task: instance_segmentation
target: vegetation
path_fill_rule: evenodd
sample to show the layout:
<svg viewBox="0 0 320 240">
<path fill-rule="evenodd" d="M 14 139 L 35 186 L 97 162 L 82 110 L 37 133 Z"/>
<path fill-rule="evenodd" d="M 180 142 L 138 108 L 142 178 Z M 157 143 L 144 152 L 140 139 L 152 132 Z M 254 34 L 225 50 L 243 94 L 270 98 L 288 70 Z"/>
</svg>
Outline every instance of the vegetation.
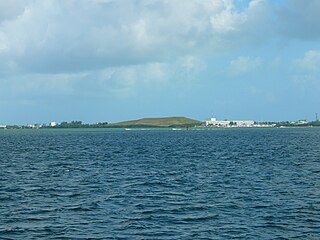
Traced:
<svg viewBox="0 0 320 240">
<path fill-rule="evenodd" d="M 83 121 L 72 121 L 70 122 L 62 122 L 59 124 L 53 127 L 49 127 L 52 128 L 100 128 L 107 127 L 108 123 L 109 122 L 101 122 L 94 124 L 85 124 L 81 122 Z"/>
<path fill-rule="evenodd" d="M 320 121 L 313 121 L 315 122 L 311 122 L 312 126 L 320 126 Z"/>
</svg>

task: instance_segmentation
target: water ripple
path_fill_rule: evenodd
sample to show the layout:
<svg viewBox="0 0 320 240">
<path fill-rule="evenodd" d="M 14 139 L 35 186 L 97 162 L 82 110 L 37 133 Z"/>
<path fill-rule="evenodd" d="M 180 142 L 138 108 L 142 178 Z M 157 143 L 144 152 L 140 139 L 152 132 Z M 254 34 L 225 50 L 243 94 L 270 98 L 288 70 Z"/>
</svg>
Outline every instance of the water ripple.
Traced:
<svg viewBox="0 0 320 240">
<path fill-rule="evenodd" d="M 159 130 L 148 131 L 96 130 L 66 130 L 0 131 L 0 239 L 234 239 L 320 239 L 320 147 L 320 128 L 299 128 L 295 129 L 220 129 L 204 131 L 181 131 Z"/>
</svg>

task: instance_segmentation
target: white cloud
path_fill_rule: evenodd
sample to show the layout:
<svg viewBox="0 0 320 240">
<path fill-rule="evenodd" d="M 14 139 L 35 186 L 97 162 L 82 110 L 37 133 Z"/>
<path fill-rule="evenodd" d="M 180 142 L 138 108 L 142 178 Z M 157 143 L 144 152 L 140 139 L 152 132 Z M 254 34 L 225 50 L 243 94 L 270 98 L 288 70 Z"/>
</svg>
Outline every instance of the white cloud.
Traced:
<svg viewBox="0 0 320 240">
<path fill-rule="evenodd" d="M 225 1 L 225 8 L 219 13 L 215 15 L 210 17 L 211 24 L 214 31 L 220 33 L 225 33 L 239 30 L 239 26 L 245 22 L 247 17 L 245 13 L 239 13 L 235 11 L 235 7 L 233 3 L 233 1 Z"/>
<path fill-rule="evenodd" d="M 187 81 L 192 80 L 197 73 L 205 68 L 203 61 L 197 57 L 188 55 L 178 59 L 177 61 L 168 63 L 156 62 L 138 65 L 115 67 L 104 69 L 100 73 L 92 72 L 90 78 L 97 78 L 99 89 L 104 91 L 108 94 L 113 94 L 114 96 L 129 97 L 138 92 L 140 87 L 146 87 L 150 89 L 164 89 L 169 86 L 172 81 L 178 82 L 181 81 L 181 86 Z"/>
<path fill-rule="evenodd" d="M 184 56 L 178 59 L 178 63 L 182 68 L 188 72 L 196 72 L 204 70 L 206 67 L 206 63 L 199 57 L 194 56 L 190 55 L 186 56 Z"/>
<path fill-rule="evenodd" d="M 312 88 L 319 89 L 320 87 L 320 51 L 314 50 L 310 50 L 306 52 L 305 52 L 304 56 L 300 58 L 295 59 L 293 62 L 294 71 L 293 72 L 292 78 L 295 84 L 296 84 L 301 88 Z"/>
<path fill-rule="evenodd" d="M 312 50 L 308 51 L 307 51 L 302 58 L 298 59 L 297 58 L 294 62 L 296 65 L 297 66 L 303 70 L 315 72 L 320 72 L 320 51 Z"/>
<path fill-rule="evenodd" d="M 205 67 L 201 59 L 195 56 L 188 55 L 180 58 L 176 61 L 163 63 L 164 62 L 156 62 L 134 65 L 108 67 L 104 69 L 98 70 L 85 71 L 77 73 L 64 73 L 52 74 L 40 73 L 20 74 L 2 79 L 2 84 L 7 87 L 0 89 L 0 94 L 2 98 L 6 98 L 29 99 L 29 97 L 72 96 L 77 97 L 103 98 L 108 97 L 124 99 L 134 96 L 142 91 L 141 89 L 162 90 L 175 87 L 170 83 L 180 81 L 181 83 L 180 89 L 184 86 L 186 81 L 193 80 L 194 76 Z"/>
<path fill-rule="evenodd" d="M 261 66 L 262 63 L 262 59 L 259 57 L 251 57 L 239 56 L 239 57 L 231 61 L 228 70 L 231 75 L 240 75 L 252 72 L 254 71 Z"/>
</svg>

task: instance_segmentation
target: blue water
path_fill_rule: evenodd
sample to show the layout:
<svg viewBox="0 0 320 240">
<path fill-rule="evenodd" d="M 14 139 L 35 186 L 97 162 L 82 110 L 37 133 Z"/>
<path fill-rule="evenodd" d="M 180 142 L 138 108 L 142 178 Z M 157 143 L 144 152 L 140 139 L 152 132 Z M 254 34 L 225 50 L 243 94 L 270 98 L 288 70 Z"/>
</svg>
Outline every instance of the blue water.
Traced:
<svg viewBox="0 0 320 240">
<path fill-rule="evenodd" d="M 320 239 L 320 128 L 315 128 L 225 129 L 177 131 L 165 130 L 130 131 L 105 129 L 61 130 L 0 130 L 0 239 L 234 239 Z"/>
</svg>

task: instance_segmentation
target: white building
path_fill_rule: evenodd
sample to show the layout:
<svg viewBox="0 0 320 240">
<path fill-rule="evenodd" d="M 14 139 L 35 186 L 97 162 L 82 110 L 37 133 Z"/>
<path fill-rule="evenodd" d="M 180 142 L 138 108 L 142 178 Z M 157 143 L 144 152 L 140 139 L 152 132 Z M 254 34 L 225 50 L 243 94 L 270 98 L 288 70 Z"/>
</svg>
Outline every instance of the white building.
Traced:
<svg viewBox="0 0 320 240">
<path fill-rule="evenodd" d="M 56 122 L 50 122 L 50 127 L 54 127 L 58 124 Z"/>
<path fill-rule="evenodd" d="M 216 118 L 212 118 L 209 120 L 205 121 L 205 126 L 208 127 L 253 127 L 254 125 L 254 121 L 250 120 L 217 120 Z"/>
<path fill-rule="evenodd" d="M 0 125 L 0 129 L 5 129 L 6 127 L 6 125 Z"/>
</svg>

